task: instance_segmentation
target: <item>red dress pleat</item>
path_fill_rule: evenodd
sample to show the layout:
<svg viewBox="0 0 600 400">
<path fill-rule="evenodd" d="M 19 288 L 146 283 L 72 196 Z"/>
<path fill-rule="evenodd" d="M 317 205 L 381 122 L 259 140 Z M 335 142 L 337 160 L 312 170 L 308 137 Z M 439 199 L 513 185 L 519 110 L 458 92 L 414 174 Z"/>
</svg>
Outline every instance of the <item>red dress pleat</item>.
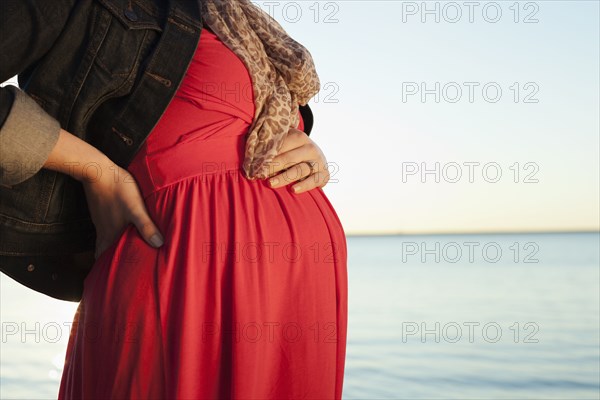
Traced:
<svg viewBox="0 0 600 400">
<path fill-rule="evenodd" d="M 266 180 L 246 180 L 241 169 L 244 152 L 244 138 L 253 119 L 254 109 L 251 79 L 243 63 L 211 32 L 203 29 L 196 53 L 176 95 L 128 168 L 141 189 L 149 213 L 166 240 L 158 250 L 147 244 L 132 223 L 99 257 L 85 281 L 83 297 L 76 312 L 68 344 L 58 399 L 228 399 L 341 399 L 346 349 L 347 308 L 347 250 L 343 226 L 321 188 L 295 195 L 288 187 L 272 189 Z"/>
</svg>

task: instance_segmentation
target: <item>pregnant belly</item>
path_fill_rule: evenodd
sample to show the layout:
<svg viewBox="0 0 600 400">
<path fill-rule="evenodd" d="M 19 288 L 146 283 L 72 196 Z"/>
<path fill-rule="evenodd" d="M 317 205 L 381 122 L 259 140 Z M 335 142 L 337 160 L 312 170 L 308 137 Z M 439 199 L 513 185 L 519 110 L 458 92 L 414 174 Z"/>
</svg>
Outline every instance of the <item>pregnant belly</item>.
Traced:
<svg viewBox="0 0 600 400">
<path fill-rule="evenodd" d="M 241 169 L 244 154 L 245 138 L 238 130 L 232 133 L 230 126 L 226 131 L 208 137 L 189 135 L 183 139 L 172 141 L 169 146 L 152 152 L 141 151 L 128 168 L 137 181 L 152 217 L 166 228 L 170 222 L 184 215 L 203 214 L 202 221 L 194 223 L 217 224 L 217 215 L 219 226 L 228 225 L 235 228 L 246 242 L 283 242 L 291 251 L 299 246 L 318 258 L 333 258 L 338 251 L 345 257 L 346 245 L 343 227 L 336 212 L 322 189 L 318 188 L 298 194 L 293 193 L 290 186 L 271 188 L 266 179 L 248 180 Z M 218 226 L 207 226 L 205 231 L 216 230 Z"/>
</svg>

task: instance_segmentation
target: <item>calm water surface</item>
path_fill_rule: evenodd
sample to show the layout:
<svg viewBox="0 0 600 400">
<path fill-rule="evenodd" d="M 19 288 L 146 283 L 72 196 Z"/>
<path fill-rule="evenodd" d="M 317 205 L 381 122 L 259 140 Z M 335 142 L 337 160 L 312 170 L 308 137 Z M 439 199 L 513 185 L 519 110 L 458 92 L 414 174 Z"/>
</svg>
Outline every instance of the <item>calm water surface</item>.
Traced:
<svg viewBox="0 0 600 400">
<path fill-rule="evenodd" d="M 600 395 L 600 237 L 598 233 L 570 233 L 566 234 L 525 234 L 349 237 L 349 323 L 346 374 L 344 388 L 344 399 L 598 399 Z M 0 278 L 0 318 L 2 322 L 2 339 L 0 350 L 0 399 L 56 398 L 69 331 L 76 304 L 58 301 L 25 289 L 2 274 Z"/>
</svg>

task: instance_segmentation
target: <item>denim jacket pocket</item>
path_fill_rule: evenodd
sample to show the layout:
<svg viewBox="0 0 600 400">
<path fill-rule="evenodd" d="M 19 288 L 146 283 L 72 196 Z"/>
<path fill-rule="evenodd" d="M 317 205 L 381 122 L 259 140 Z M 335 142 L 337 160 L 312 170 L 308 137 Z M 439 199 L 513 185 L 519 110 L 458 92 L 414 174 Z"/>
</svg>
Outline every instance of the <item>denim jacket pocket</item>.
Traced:
<svg viewBox="0 0 600 400">
<path fill-rule="evenodd" d="M 162 17 L 156 12 L 145 6 L 142 9 L 140 1 L 126 0 L 96 0 L 99 7 L 98 22 L 99 29 L 104 33 L 102 41 L 96 53 L 95 62 L 99 67 L 114 76 L 128 76 L 135 71 L 141 59 L 162 30 L 161 21 Z"/>
</svg>

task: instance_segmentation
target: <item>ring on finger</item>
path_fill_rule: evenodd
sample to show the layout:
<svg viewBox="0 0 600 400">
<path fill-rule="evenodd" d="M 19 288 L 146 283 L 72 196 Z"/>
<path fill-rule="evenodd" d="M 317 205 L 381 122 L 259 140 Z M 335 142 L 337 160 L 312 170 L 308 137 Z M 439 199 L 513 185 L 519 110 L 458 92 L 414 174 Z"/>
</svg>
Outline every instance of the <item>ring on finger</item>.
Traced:
<svg viewBox="0 0 600 400">
<path fill-rule="evenodd" d="M 313 175 L 316 171 L 315 169 L 315 165 L 318 164 L 314 161 L 305 161 L 303 162 L 309 165 L 310 171 L 309 175 Z"/>
</svg>

